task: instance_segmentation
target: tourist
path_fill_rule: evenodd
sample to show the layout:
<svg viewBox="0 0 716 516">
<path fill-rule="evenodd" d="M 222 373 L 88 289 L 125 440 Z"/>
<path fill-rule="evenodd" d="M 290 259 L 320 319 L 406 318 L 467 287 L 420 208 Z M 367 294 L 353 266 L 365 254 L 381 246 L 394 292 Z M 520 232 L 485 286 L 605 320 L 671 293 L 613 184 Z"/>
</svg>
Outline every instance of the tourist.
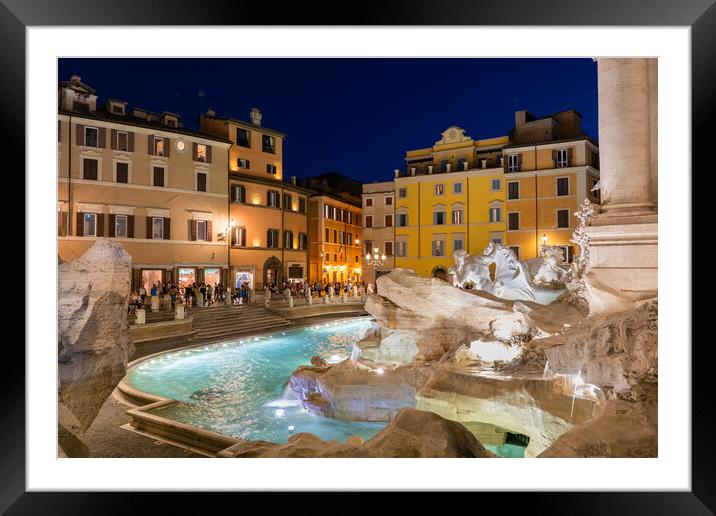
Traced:
<svg viewBox="0 0 716 516">
<path fill-rule="evenodd" d="M 139 290 L 140 300 L 141 298 L 142 303 L 143 303 L 146 296 L 146 288 L 142 285 Z"/>
<path fill-rule="evenodd" d="M 307 303 L 312 295 L 311 288 L 309 284 L 307 283 L 306 282 L 304 289 L 304 294 L 306 298 Z"/>
<path fill-rule="evenodd" d="M 153 297 L 158 295 L 158 290 L 157 285 L 153 283 L 151 290 L 151 296 Z"/>
<path fill-rule="evenodd" d="M 205 290 L 208 306 L 211 306 L 213 303 L 213 288 L 210 283 L 208 285 L 207 283 Z"/>
<path fill-rule="evenodd" d="M 199 290 L 198 302 L 201 307 L 205 306 L 206 296 L 206 287 L 205 283 L 202 282 L 200 285 Z"/>
<path fill-rule="evenodd" d="M 288 284 L 285 284 L 284 292 L 283 293 L 284 297 L 288 302 L 288 299 L 292 297 L 292 293 L 290 288 L 289 288 Z"/>
<path fill-rule="evenodd" d="M 320 282 L 320 281 L 315 283 L 315 290 L 317 291 L 318 297 L 319 299 L 321 296 L 321 294 L 322 286 Z"/>
</svg>

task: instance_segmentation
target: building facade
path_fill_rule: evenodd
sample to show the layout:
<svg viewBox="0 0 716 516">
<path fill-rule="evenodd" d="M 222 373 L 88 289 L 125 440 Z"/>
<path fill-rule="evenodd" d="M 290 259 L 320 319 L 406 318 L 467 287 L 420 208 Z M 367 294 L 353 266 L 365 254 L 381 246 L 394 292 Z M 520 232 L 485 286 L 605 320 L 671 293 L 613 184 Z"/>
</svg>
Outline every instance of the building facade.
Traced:
<svg viewBox="0 0 716 516">
<path fill-rule="evenodd" d="M 262 114 L 255 108 L 250 111 L 250 121 L 243 121 L 231 118 L 220 118 L 212 111 L 200 117 L 199 123 L 201 131 L 230 140 L 228 171 L 229 248 L 230 282 L 233 289 L 246 282 L 251 288 L 263 289 L 266 285 L 280 287 L 284 281 L 306 281 L 308 277 L 308 232 L 307 221 L 308 201 L 311 191 L 296 185 L 294 177 L 289 183 L 283 180 L 282 148 L 285 134 L 262 126 Z"/>
<path fill-rule="evenodd" d="M 226 283 L 228 276 L 228 248 L 226 243 L 228 222 L 226 174 L 230 141 L 226 138 L 184 130 L 180 115 L 166 112 L 158 115 L 135 107 L 130 112 L 125 101 L 109 99 L 104 107 L 97 107 L 97 91 L 82 82 L 80 77 L 74 75 L 70 80 L 61 82 L 59 87 L 58 136 L 58 250 L 61 260 L 70 261 L 81 256 L 99 236 L 119 240 L 133 259 L 132 288 L 149 287 L 157 281 Z"/>
<path fill-rule="evenodd" d="M 537 257 L 542 244 L 562 246 L 567 261 L 574 259 L 575 247 L 569 240 L 577 224 L 574 214 L 585 197 L 599 203 L 598 191 L 592 191 L 599 179 L 598 146 L 581 130 L 581 116 L 574 109 L 538 118 L 525 111 L 515 113 L 515 127 L 506 136 L 474 141 L 458 126 L 449 127 L 432 147 L 407 151 L 405 170 L 396 170 L 394 181 L 394 267 L 414 269 L 418 274 L 446 279 L 456 250 L 462 249 L 471 254 L 481 254 L 490 241 L 510 246 L 521 260 Z"/>
<path fill-rule="evenodd" d="M 368 183 L 363 185 L 362 203 L 363 207 L 363 233 L 362 269 L 365 283 L 375 283 L 376 277 L 393 269 L 395 265 L 395 231 L 396 227 L 395 210 L 395 182 L 385 182 Z M 378 249 L 377 253 L 386 257 L 382 264 L 369 263 L 365 255 L 367 254 L 374 255 L 374 249 Z"/>
</svg>

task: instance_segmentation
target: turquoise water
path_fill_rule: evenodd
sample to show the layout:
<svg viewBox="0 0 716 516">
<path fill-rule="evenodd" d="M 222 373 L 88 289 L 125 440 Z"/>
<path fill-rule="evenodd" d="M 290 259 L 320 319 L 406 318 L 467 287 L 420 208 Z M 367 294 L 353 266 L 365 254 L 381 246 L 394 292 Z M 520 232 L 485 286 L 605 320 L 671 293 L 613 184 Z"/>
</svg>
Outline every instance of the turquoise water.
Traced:
<svg viewBox="0 0 716 516">
<path fill-rule="evenodd" d="M 351 435 L 359 435 L 367 440 L 384 427 L 386 423 L 348 422 L 312 415 L 298 405 L 298 401 L 286 387 L 292 372 L 301 365 L 310 365 L 311 356 L 318 355 L 330 362 L 336 362 L 350 357 L 352 345 L 361 339 L 373 322 L 369 317 L 325 324 L 256 338 L 242 339 L 166 354 L 144 362 L 130 370 L 127 382 L 136 388 L 149 393 L 174 399 L 180 403 L 154 413 L 170 419 L 239 438 L 285 443 L 293 433 L 310 432 L 325 440 L 337 440 L 343 442 Z"/>
<path fill-rule="evenodd" d="M 517 445 L 511 444 L 504 444 L 500 445 L 484 445 L 485 448 L 502 458 L 524 458 L 525 447 Z"/>
</svg>

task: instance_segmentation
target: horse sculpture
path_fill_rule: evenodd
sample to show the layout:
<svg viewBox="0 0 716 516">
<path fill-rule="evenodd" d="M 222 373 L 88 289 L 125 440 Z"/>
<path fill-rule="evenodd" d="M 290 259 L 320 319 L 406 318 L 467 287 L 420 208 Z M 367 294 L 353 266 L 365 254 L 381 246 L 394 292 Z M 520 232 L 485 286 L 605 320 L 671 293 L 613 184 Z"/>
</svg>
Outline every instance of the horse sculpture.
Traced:
<svg viewBox="0 0 716 516">
<path fill-rule="evenodd" d="M 495 286 L 497 295 L 506 299 L 521 300 L 536 300 L 532 285 L 530 274 L 525 264 L 518 260 L 514 252 L 509 248 L 494 242 L 489 242 L 482 255 L 496 264 L 494 287 Z"/>
<path fill-rule="evenodd" d="M 471 283 L 476 290 L 483 290 L 495 295 L 495 287 L 490 276 L 489 265 L 493 262 L 490 258 L 483 256 L 471 256 L 465 251 L 461 249 L 453 252 L 453 257 L 455 261 L 455 267 L 451 267 L 448 272 L 454 275 L 456 283 L 460 288 L 464 287 L 467 282 Z"/>
</svg>

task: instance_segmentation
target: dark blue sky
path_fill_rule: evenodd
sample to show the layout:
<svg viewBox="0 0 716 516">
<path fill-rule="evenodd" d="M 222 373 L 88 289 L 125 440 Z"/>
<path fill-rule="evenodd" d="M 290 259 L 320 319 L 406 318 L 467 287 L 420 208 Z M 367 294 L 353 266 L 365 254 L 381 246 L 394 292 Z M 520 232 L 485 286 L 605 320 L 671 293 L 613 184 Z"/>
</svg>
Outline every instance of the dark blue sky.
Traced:
<svg viewBox="0 0 716 516">
<path fill-rule="evenodd" d="M 263 111 L 263 125 L 287 133 L 284 152 L 284 178 L 294 175 L 300 178 L 335 170 L 365 182 L 391 179 L 395 168 L 403 168 L 405 150 L 431 146 L 449 125 L 460 125 L 473 139 L 501 136 L 514 126 L 514 110 L 527 109 L 538 116 L 573 108 L 582 113 L 584 131 L 597 138 L 597 67 L 591 59 L 271 59 L 139 59 L 59 59 L 59 80 L 67 80 L 72 73 L 78 73 L 85 83 L 97 89 L 102 104 L 109 96 L 126 100 L 130 107 L 137 106 L 156 112 L 169 111 L 182 114 L 186 128 L 195 128 L 198 114 L 211 106 L 218 115 L 248 120 L 249 108 L 256 106 Z"/>
</svg>

